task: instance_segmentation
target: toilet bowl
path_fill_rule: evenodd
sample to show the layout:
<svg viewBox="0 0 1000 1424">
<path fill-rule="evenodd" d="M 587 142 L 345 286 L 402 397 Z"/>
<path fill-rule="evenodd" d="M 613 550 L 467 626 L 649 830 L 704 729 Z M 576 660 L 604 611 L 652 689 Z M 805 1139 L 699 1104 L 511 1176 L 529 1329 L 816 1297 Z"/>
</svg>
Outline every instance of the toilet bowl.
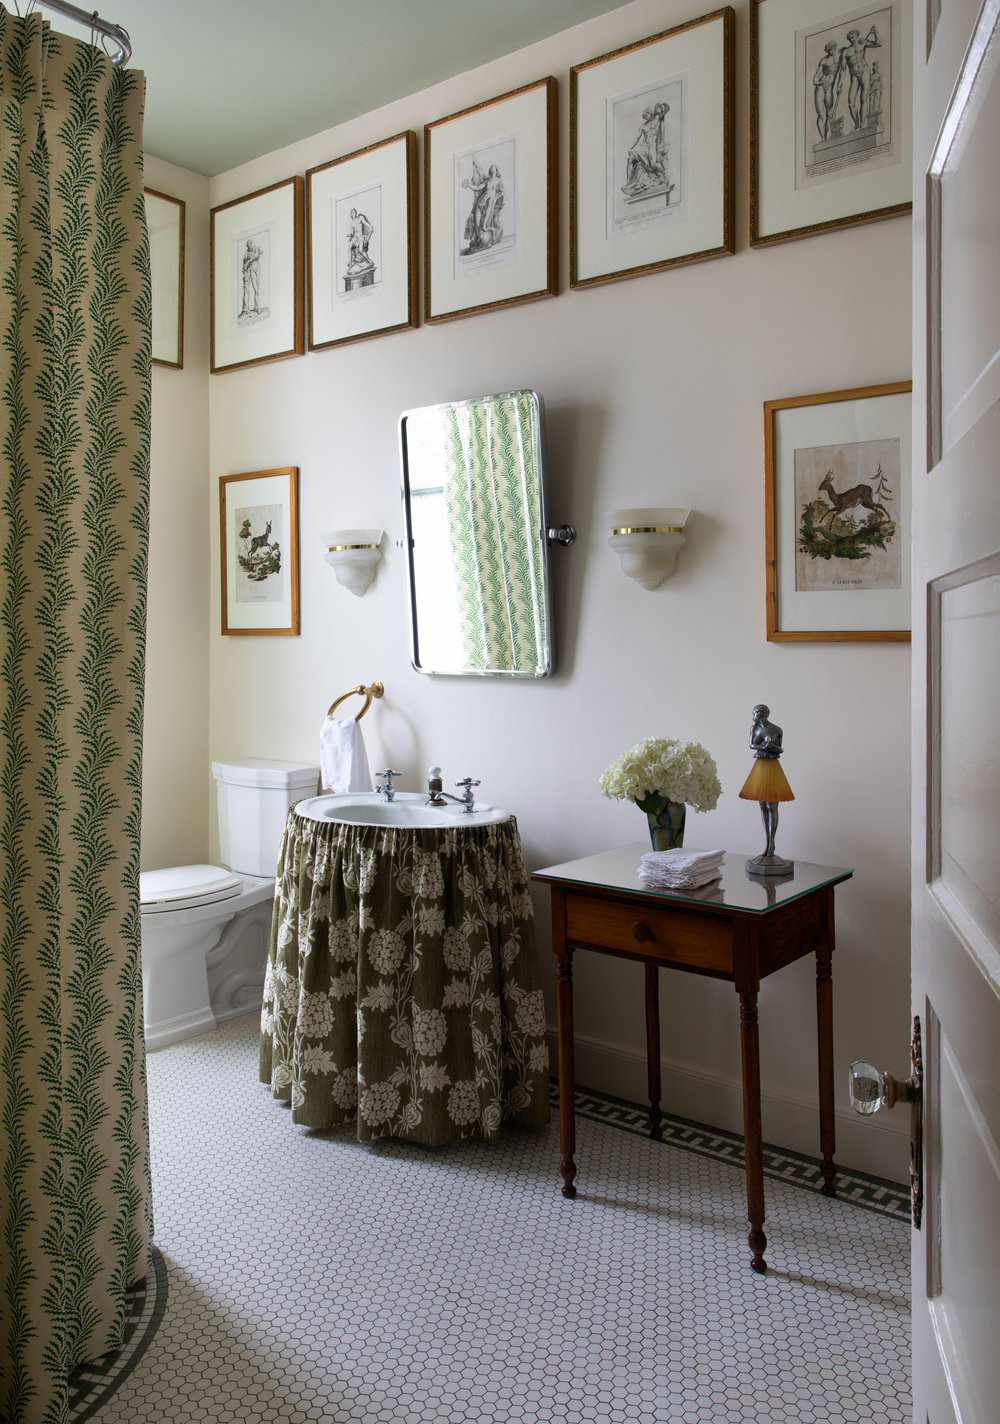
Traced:
<svg viewBox="0 0 1000 1424">
<path fill-rule="evenodd" d="M 153 1051 L 217 1026 L 210 988 L 210 971 L 224 955 L 220 942 L 238 916 L 252 933 L 232 936 L 225 978 L 230 996 L 239 994 L 238 1012 L 252 1007 L 253 991 L 263 987 L 267 948 L 267 912 L 254 909 L 273 899 L 274 879 L 284 822 L 291 805 L 317 791 L 320 768 L 306 764 L 253 758 L 244 761 L 212 764 L 216 781 L 220 849 L 227 866 L 199 864 L 144 871 L 140 876 L 144 1025 L 147 1050 Z"/>
<path fill-rule="evenodd" d="M 144 1020 L 147 1050 L 153 1050 L 216 1027 L 216 1021 L 210 999 L 208 979 L 208 957 L 232 920 L 251 906 L 273 898 L 275 879 L 241 876 L 212 865 L 191 865 L 141 873 L 140 888 Z"/>
</svg>

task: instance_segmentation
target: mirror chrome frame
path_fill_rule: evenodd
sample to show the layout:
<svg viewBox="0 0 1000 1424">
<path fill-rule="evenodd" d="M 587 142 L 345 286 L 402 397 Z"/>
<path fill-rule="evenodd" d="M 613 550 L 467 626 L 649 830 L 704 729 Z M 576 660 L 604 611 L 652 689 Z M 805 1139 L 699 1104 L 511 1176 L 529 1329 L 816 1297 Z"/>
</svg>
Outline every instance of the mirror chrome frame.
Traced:
<svg viewBox="0 0 1000 1424">
<path fill-rule="evenodd" d="M 408 574 L 411 644 L 411 665 L 416 672 L 433 677 L 496 677 L 535 681 L 552 676 L 555 668 L 555 645 L 551 585 L 550 545 L 545 484 L 544 406 L 539 392 L 528 389 L 516 389 L 409 409 L 400 415 L 398 425 L 404 534 Z M 547 660 L 543 669 L 534 673 L 508 669 L 487 669 L 437 670 L 422 666 L 419 660 L 419 646 L 414 559 L 414 543 L 411 518 L 409 473 L 405 429 L 408 418 L 435 409 L 452 409 L 520 396 L 529 396 L 534 403 L 538 425 L 540 523 L 537 533 L 542 549 L 545 580 L 544 599 L 547 635 Z"/>
</svg>

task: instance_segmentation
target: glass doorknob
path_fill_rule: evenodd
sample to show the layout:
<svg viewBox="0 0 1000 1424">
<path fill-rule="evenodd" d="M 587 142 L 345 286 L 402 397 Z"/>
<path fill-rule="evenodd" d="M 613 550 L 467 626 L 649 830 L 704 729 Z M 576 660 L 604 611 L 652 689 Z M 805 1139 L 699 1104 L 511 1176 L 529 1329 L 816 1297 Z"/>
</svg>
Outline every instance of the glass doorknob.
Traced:
<svg viewBox="0 0 1000 1424">
<path fill-rule="evenodd" d="M 892 1106 L 895 1101 L 895 1093 L 890 1090 L 891 1077 L 866 1060 L 856 1060 L 850 1065 L 849 1084 L 851 1106 L 856 1113 L 866 1116 L 876 1113 L 885 1107 Z"/>
<path fill-rule="evenodd" d="M 910 1174 L 912 1221 L 916 1230 L 921 1228 L 923 1191 L 922 1175 L 923 1143 L 922 1103 L 923 1059 L 921 1027 L 919 1017 L 913 1019 L 910 1053 L 910 1077 L 901 1081 L 866 1060 L 856 1060 L 850 1065 L 849 1078 L 850 1103 L 854 1111 L 863 1116 L 870 1116 L 885 1108 L 891 1108 L 902 1101 L 910 1104 L 911 1122 L 910 1142 L 911 1152 Z"/>
</svg>

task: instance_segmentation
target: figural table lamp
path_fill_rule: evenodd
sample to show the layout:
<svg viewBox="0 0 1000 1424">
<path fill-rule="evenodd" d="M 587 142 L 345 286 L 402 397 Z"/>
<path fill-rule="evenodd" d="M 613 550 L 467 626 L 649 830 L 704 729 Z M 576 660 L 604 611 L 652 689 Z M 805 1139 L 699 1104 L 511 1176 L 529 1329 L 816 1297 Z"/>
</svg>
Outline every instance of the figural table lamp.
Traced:
<svg viewBox="0 0 1000 1424">
<path fill-rule="evenodd" d="M 766 835 L 766 845 L 762 854 L 747 861 L 747 873 L 756 876 L 773 876 L 791 874 L 795 863 L 775 854 L 775 840 L 779 815 L 779 803 L 794 800 L 794 795 L 779 762 L 782 749 L 782 729 L 769 720 L 770 710 L 768 706 L 760 704 L 754 707 L 750 743 L 755 758 L 753 766 L 739 794 L 740 798 L 759 802 Z"/>
</svg>

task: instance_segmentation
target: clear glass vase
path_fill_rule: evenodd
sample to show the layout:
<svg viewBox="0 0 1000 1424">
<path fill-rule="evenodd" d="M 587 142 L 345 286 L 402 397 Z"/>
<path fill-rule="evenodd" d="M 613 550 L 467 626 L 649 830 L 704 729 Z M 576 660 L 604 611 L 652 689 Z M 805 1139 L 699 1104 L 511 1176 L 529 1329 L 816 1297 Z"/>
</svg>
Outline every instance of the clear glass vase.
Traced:
<svg viewBox="0 0 1000 1424">
<path fill-rule="evenodd" d="M 686 813 L 686 804 L 667 801 L 660 811 L 647 811 L 647 818 L 653 851 L 683 848 Z"/>
</svg>

